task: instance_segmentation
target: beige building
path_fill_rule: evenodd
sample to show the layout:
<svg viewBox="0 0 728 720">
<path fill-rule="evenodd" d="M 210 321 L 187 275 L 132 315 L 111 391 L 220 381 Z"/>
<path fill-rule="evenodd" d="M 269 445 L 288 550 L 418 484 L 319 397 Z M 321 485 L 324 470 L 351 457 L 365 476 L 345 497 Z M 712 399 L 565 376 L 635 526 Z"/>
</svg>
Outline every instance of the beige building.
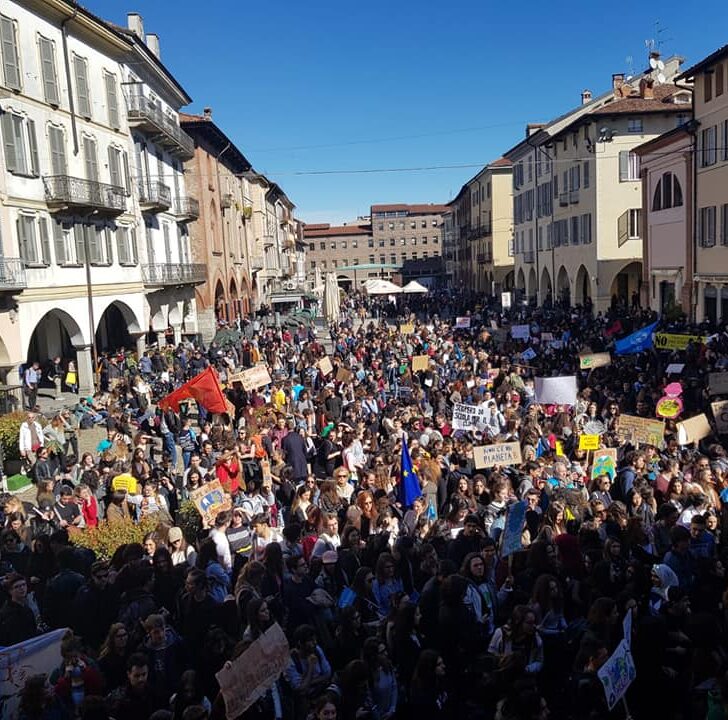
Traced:
<svg viewBox="0 0 728 720">
<path fill-rule="evenodd" d="M 457 239 L 460 273 L 458 279 L 462 284 L 479 293 L 498 293 L 513 286 L 512 220 L 513 202 L 512 179 L 512 163 L 505 158 L 500 158 L 484 168 L 463 186 L 453 202 L 455 206 L 455 222 L 453 226 L 457 229 Z"/>
<path fill-rule="evenodd" d="M 637 147 L 634 151 L 640 156 L 642 184 L 642 236 L 643 250 L 642 305 L 664 314 L 681 311 L 690 316 L 692 304 L 692 223 L 693 211 L 692 196 L 693 160 L 691 126 L 689 122 Z"/>
<path fill-rule="evenodd" d="M 695 155 L 695 171 L 694 200 L 696 212 L 692 215 L 694 271 L 693 270 L 695 319 L 701 321 L 707 318 L 715 322 L 728 319 L 728 189 L 728 44 L 681 74 L 680 80 L 692 80 L 694 85 Z"/>
<path fill-rule="evenodd" d="M 303 239 L 307 247 L 306 257 L 308 277 L 323 279 L 327 272 L 335 272 L 342 287 L 355 287 L 361 282 L 371 277 L 391 277 L 392 269 L 387 269 L 382 276 L 382 269 L 377 266 L 371 224 L 363 222 L 337 226 L 326 224 L 307 224 L 303 226 Z"/>
<path fill-rule="evenodd" d="M 513 162 L 515 283 L 517 292 L 532 302 L 548 303 L 552 299 L 581 304 L 589 301 L 597 311 L 607 309 L 614 296 L 630 302 L 634 293 L 639 293 L 642 278 L 641 197 L 639 158 L 633 151 L 639 145 L 687 121 L 690 117 L 690 92 L 670 84 L 678 72 L 681 58 L 671 58 L 664 63 L 653 53 L 651 69 L 628 81 L 620 73 L 612 77 L 612 90 L 594 99 L 590 91 L 583 91 L 581 105 L 549 123 L 528 126 L 525 139 L 505 154 Z"/>
</svg>

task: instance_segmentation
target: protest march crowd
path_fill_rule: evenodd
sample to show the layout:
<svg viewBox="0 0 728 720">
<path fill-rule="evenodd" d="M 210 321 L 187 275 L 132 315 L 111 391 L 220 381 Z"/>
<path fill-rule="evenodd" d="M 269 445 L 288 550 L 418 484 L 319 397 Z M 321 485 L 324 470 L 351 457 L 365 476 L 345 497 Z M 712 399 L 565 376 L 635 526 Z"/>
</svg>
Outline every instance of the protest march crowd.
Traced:
<svg viewBox="0 0 728 720">
<path fill-rule="evenodd" d="M 22 720 L 100 719 L 435 720 L 460 717 L 507 720 L 651 718 L 728 719 L 728 531 L 728 465 L 723 408 L 728 406 L 728 334 L 718 327 L 662 318 L 615 300 L 608 314 L 554 303 L 504 310 L 492 299 L 444 289 L 399 304 L 352 294 L 331 330 L 330 350 L 313 327 L 275 328 L 256 318 L 241 320 L 226 345 L 167 347 L 138 358 L 112 358 L 102 391 L 44 425 L 32 411 L 21 428 L 20 449 L 37 488 L 35 505 L 7 494 L 2 500 L 0 646 L 29 646 L 45 633 L 61 632 L 59 663 L 46 675 L 27 669 L 13 706 Z M 78 537 L 135 523 L 145 528 L 143 543 L 120 540 L 107 556 Z M 78 455 L 73 421 L 103 426 L 108 434 L 95 453 Z"/>
</svg>

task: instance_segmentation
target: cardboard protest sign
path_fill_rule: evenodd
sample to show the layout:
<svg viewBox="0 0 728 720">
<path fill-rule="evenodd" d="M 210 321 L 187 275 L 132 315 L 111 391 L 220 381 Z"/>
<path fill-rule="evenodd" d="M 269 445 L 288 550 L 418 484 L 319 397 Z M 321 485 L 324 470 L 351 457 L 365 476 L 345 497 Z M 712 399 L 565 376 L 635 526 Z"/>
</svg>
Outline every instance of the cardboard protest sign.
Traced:
<svg viewBox="0 0 728 720">
<path fill-rule="evenodd" d="M 634 444 L 646 444 L 653 445 L 658 447 L 662 444 L 664 436 L 664 426 L 662 421 L 623 414 L 619 416 L 619 423 L 617 429 L 617 434 L 625 440 Z"/>
<path fill-rule="evenodd" d="M 137 480 L 131 475 L 127 473 L 115 476 L 112 480 L 112 488 L 114 491 L 123 490 L 127 492 L 127 494 L 137 494 Z"/>
<path fill-rule="evenodd" d="M 616 475 L 616 448 L 611 448 L 615 451 L 614 456 L 606 454 L 604 450 L 596 451 L 592 467 L 591 475 L 591 479 L 594 479 L 602 475 L 608 475 L 613 480 Z"/>
<path fill-rule="evenodd" d="M 710 403 L 715 422 L 717 431 L 720 434 L 728 434 L 728 400 Z"/>
<path fill-rule="evenodd" d="M 330 358 L 327 356 L 325 356 L 319 360 L 317 364 L 318 367 L 325 377 L 326 376 L 333 372 L 333 367 Z"/>
<path fill-rule="evenodd" d="M 720 373 L 709 373 L 709 389 L 710 395 L 717 395 L 728 394 L 728 372 L 724 372 Z"/>
<path fill-rule="evenodd" d="M 686 444 L 697 443 L 702 439 L 710 435 L 712 431 L 707 417 L 703 412 L 701 414 L 678 423 L 678 437 L 680 444 Z"/>
<path fill-rule="evenodd" d="M 452 428 L 456 430 L 465 430 L 482 427 L 485 421 L 487 410 L 486 406 L 473 406 L 460 403 L 456 403 L 453 408 Z"/>
<path fill-rule="evenodd" d="M 629 687 L 636 677 L 636 669 L 627 643 L 623 640 L 612 655 L 601 668 L 597 671 L 597 675 L 604 688 L 608 707 L 611 710 L 624 695 Z"/>
<path fill-rule="evenodd" d="M 541 335 L 541 341 L 545 343 L 553 341 L 554 339 L 553 333 L 549 332 L 542 332 Z"/>
<path fill-rule="evenodd" d="M 683 406 L 682 400 L 678 397 L 663 396 L 656 404 L 656 414 L 658 417 L 672 419 L 677 417 L 682 412 Z"/>
<path fill-rule="evenodd" d="M 565 457 L 565 454 L 562 441 L 557 440 L 555 443 L 555 454 L 558 456 Z"/>
<path fill-rule="evenodd" d="M 501 304 L 503 309 L 510 309 L 512 304 L 512 296 L 510 291 L 501 293 Z"/>
<path fill-rule="evenodd" d="M 336 378 L 336 382 L 343 383 L 349 383 L 353 376 L 351 371 L 343 367 L 339 367 L 337 371 Z"/>
<path fill-rule="evenodd" d="M 243 383 L 243 372 L 238 373 L 229 373 L 227 377 L 227 384 L 230 385 L 234 384 L 236 382 Z"/>
<path fill-rule="evenodd" d="M 520 325 L 515 325 L 511 326 L 510 333 L 512 338 L 522 340 L 528 340 L 530 336 L 530 326 L 527 324 Z"/>
<path fill-rule="evenodd" d="M 536 352 L 533 348 L 529 347 L 528 349 L 521 354 L 521 359 L 527 362 L 537 356 Z"/>
<path fill-rule="evenodd" d="M 560 376 L 558 377 L 535 377 L 535 401 L 540 404 L 571 405 L 575 405 L 576 401 L 577 389 L 576 376 Z"/>
<path fill-rule="evenodd" d="M 654 336 L 654 345 L 656 349 L 670 351 L 687 349 L 689 343 L 705 343 L 707 338 L 703 336 L 664 333 L 656 333 Z"/>
<path fill-rule="evenodd" d="M 585 434 L 579 436 L 579 450 L 590 451 L 594 451 L 599 449 L 600 440 L 598 435 L 593 435 Z"/>
<path fill-rule="evenodd" d="M 266 486 L 271 486 L 273 480 L 271 470 L 270 461 L 261 458 L 260 462 L 263 484 Z"/>
<path fill-rule="evenodd" d="M 681 374 L 684 369 L 685 365 L 682 363 L 672 363 L 667 366 L 666 371 L 666 375 L 677 374 Z"/>
<path fill-rule="evenodd" d="M 471 319 L 468 315 L 467 317 L 457 317 L 455 327 L 457 329 L 469 329 L 471 326 Z"/>
<path fill-rule="evenodd" d="M 262 363 L 240 373 L 243 387 L 248 392 L 270 384 L 272 380 L 267 367 Z"/>
<path fill-rule="evenodd" d="M 290 652 L 288 642 L 280 626 L 276 622 L 256 640 L 246 650 L 230 663 L 226 663 L 216 675 L 225 703 L 226 717 L 235 719 L 241 715 L 266 692 L 271 688 L 290 661 Z"/>
<path fill-rule="evenodd" d="M 428 368 L 430 359 L 428 355 L 417 355 L 412 357 L 412 372 L 416 372 L 421 370 L 425 370 Z"/>
<path fill-rule="evenodd" d="M 526 501 L 519 501 L 508 506 L 501 543 L 501 556 L 506 557 L 523 549 L 522 537 L 526 514 L 527 505 Z"/>
<path fill-rule="evenodd" d="M 414 324 L 411 323 L 408 323 L 400 325 L 400 333 L 403 335 L 409 335 L 414 333 Z"/>
<path fill-rule="evenodd" d="M 477 446 L 473 448 L 474 462 L 476 468 L 480 469 L 492 467 L 497 464 L 503 466 L 520 464 L 522 460 L 520 444 L 516 442 L 502 443 L 484 446 Z"/>
<path fill-rule="evenodd" d="M 213 523 L 215 518 L 220 511 L 231 509 L 231 500 L 225 494 L 220 481 L 216 479 L 204 484 L 197 489 L 190 492 L 190 498 L 205 522 L 209 525 Z"/>
<path fill-rule="evenodd" d="M 592 370 L 600 367 L 609 366 L 611 363 L 611 357 L 609 353 L 588 353 L 579 355 L 580 369 L 587 369 Z"/>
</svg>

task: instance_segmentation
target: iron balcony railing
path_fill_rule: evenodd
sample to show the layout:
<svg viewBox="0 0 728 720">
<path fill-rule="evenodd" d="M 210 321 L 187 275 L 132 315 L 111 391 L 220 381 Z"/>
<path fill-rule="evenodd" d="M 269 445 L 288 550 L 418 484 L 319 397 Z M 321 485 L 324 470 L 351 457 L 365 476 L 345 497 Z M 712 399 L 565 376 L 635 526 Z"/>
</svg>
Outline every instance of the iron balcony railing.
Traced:
<svg viewBox="0 0 728 720">
<path fill-rule="evenodd" d="M 23 260 L 19 258 L 14 258 L 0 257 L 0 292 L 11 290 L 11 291 L 23 289 L 27 287 L 27 281 L 25 268 Z"/>
<path fill-rule="evenodd" d="M 144 284 L 151 286 L 159 286 L 193 284 L 204 283 L 207 278 L 207 268 L 206 264 L 176 263 L 142 264 L 142 275 Z"/>
<path fill-rule="evenodd" d="M 570 204 L 575 204 L 579 202 L 579 191 L 578 189 L 576 190 L 571 190 L 569 193 L 569 200 Z"/>
<path fill-rule="evenodd" d="M 52 209 L 67 208 L 91 208 L 114 215 L 122 214 L 126 209 L 126 190 L 122 187 L 66 175 L 44 176 L 44 184 L 46 201 Z"/>
<path fill-rule="evenodd" d="M 146 208 L 161 210 L 167 210 L 171 207 L 172 203 L 171 189 L 167 186 L 160 182 L 151 182 L 139 185 L 139 197 L 140 205 Z"/>
<path fill-rule="evenodd" d="M 175 204 L 175 212 L 178 217 L 182 217 L 190 219 L 195 219 L 199 218 L 200 212 L 200 208 L 199 201 L 194 198 L 185 196 L 178 199 Z"/>
<path fill-rule="evenodd" d="M 170 116 L 163 112 L 159 106 L 144 95 L 133 95 L 127 98 L 127 118 L 132 127 L 143 127 L 155 133 L 152 139 L 170 149 L 171 152 L 187 159 L 193 158 L 194 152 L 194 142 L 190 136 L 186 134 Z"/>
<path fill-rule="evenodd" d="M 567 192 L 561 192 L 559 195 L 559 202 L 560 206 L 567 206 L 569 203 L 569 193 Z"/>
</svg>

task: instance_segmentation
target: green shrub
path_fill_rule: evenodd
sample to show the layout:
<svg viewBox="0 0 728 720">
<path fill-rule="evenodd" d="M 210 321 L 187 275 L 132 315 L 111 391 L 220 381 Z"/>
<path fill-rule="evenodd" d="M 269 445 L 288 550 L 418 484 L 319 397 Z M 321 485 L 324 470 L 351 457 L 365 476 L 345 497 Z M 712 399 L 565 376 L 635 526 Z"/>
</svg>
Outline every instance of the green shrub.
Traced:
<svg viewBox="0 0 728 720">
<path fill-rule="evenodd" d="M 14 412 L 0 416 L 0 444 L 2 444 L 4 460 L 20 460 L 19 441 L 19 433 L 20 427 L 27 417 L 27 413 L 23 412 Z"/>
<path fill-rule="evenodd" d="M 193 501 L 188 500 L 181 503 L 177 515 L 177 522 L 184 535 L 185 539 L 188 543 L 195 543 L 202 528 L 202 519 Z"/>
<path fill-rule="evenodd" d="M 159 524 L 158 518 L 153 517 L 145 517 L 138 523 L 131 519 L 112 522 L 102 520 L 96 528 L 71 528 L 69 533 L 71 544 L 92 550 L 98 559 L 110 560 L 119 547 L 126 544 L 141 543 L 145 535 L 156 530 Z"/>
</svg>

